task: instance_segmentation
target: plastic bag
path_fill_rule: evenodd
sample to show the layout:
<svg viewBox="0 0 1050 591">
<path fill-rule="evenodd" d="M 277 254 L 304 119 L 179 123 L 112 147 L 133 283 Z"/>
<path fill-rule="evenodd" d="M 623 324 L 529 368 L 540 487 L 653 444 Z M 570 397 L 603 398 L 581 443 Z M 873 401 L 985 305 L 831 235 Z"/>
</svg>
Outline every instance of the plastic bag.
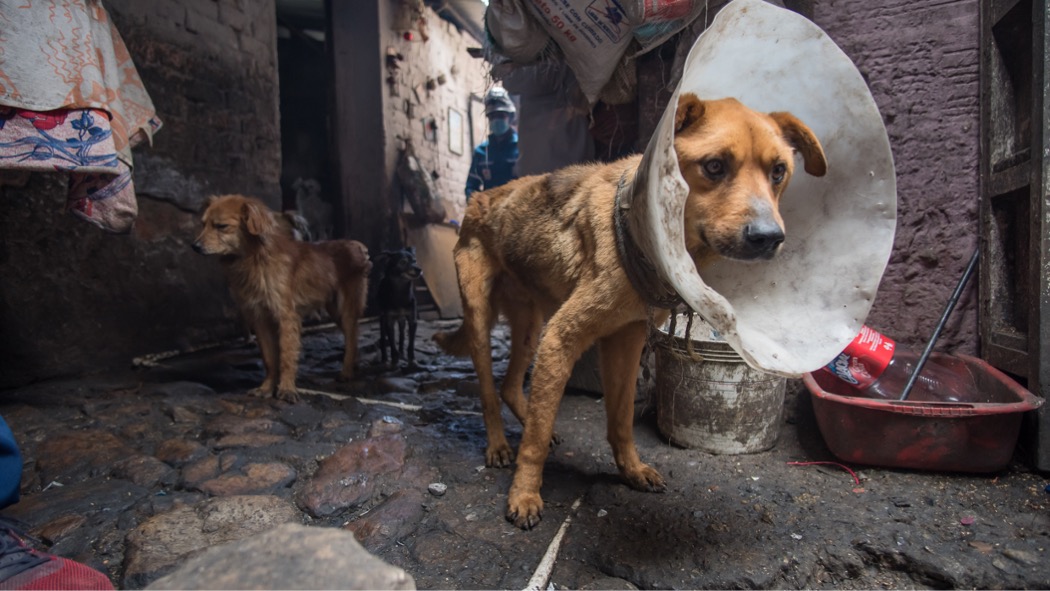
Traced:
<svg viewBox="0 0 1050 591">
<path fill-rule="evenodd" d="M 568 64 L 577 76 L 581 90 L 592 104 L 597 101 L 603 89 L 612 77 L 632 42 L 637 40 L 640 49 L 635 55 L 646 52 L 660 44 L 689 23 L 707 7 L 707 0 L 527 0 L 531 12 L 560 47 Z"/>
</svg>

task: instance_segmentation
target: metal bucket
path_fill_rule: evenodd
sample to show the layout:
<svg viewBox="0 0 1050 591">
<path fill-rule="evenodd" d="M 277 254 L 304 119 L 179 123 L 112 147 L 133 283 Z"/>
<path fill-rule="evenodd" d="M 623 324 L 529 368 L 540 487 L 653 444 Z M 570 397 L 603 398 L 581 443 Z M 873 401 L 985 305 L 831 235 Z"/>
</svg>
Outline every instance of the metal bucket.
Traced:
<svg viewBox="0 0 1050 591">
<path fill-rule="evenodd" d="M 693 338 L 693 354 L 688 353 L 686 339 L 661 333 L 656 344 L 655 394 L 658 426 L 661 433 L 676 445 L 717 454 L 743 454 L 764 451 L 774 446 L 779 435 L 786 385 L 784 377 L 751 368 L 733 348 L 723 341 Z"/>
</svg>

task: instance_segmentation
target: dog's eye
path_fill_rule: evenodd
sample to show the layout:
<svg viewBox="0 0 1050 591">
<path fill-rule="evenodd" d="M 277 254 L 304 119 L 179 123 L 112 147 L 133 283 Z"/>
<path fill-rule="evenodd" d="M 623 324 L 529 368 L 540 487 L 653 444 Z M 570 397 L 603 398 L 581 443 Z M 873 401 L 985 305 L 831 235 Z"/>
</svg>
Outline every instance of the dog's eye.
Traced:
<svg viewBox="0 0 1050 591">
<path fill-rule="evenodd" d="M 721 179 L 726 173 L 726 169 L 724 161 L 720 159 L 711 159 L 702 163 L 703 170 L 706 176 L 713 180 Z"/>
<path fill-rule="evenodd" d="M 774 184 L 779 184 L 783 182 L 785 178 L 787 170 L 787 166 L 782 163 L 777 163 L 772 167 L 771 177 Z"/>
<path fill-rule="evenodd" d="M 212 225 L 214 226 L 214 228 L 218 230 L 224 230 L 228 228 L 230 226 L 227 224 L 220 223 L 216 223 Z"/>
</svg>

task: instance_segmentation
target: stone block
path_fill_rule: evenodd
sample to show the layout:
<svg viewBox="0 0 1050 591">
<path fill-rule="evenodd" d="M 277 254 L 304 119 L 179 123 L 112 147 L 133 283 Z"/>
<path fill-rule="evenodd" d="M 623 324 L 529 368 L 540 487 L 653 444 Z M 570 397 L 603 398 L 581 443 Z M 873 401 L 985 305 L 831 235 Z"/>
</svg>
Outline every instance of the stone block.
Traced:
<svg viewBox="0 0 1050 591">
<path fill-rule="evenodd" d="M 185 564 L 176 571 L 152 583 L 148 589 L 415 589 L 414 579 L 402 569 L 388 564 L 364 550 L 351 533 L 332 528 L 310 527 L 290 523 L 275 528 L 261 535 L 213 548 Z"/>
<path fill-rule="evenodd" d="M 158 578 L 172 571 L 185 560 L 219 544 L 255 537 L 283 523 L 298 522 L 300 518 L 298 510 L 287 501 L 271 496 L 231 496 L 206 500 L 191 507 L 181 507 L 153 517 L 129 532 L 126 540 L 127 546 L 123 586 L 127 588 L 141 588 Z M 200 588 L 221 588 L 208 585 Z"/>
</svg>

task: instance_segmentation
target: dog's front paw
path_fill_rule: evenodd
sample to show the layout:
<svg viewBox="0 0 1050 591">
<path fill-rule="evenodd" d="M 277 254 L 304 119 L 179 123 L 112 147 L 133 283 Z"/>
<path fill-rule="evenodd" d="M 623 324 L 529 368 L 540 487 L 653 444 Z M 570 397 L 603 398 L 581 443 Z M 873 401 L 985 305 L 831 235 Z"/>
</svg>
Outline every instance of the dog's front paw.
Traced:
<svg viewBox="0 0 1050 591">
<path fill-rule="evenodd" d="M 510 467 L 514 460 L 514 452 L 508 443 L 504 442 L 505 443 L 488 446 L 486 450 L 486 466 L 498 468 Z"/>
<path fill-rule="evenodd" d="M 645 492 L 664 492 L 666 489 L 666 484 L 664 479 L 660 473 L 646 464 L 641 464 L 637 469 L 630 471 L 624 470 L 622 475 L 630 486 L 635 489 Z"/>
<path fill-rule="evenodd" d="M 514 493 L 512 490 L 508 500 L 508 507 L 506 515 L 506 519 L 521 529 L 525 529 L 530 530 L 540 523 L 542 516 L 543 503 L 542 499 L 538 493 Z"/>
<path fill-rule="evenodd" d="M 278 389 L 276 393 L 276 398 L 293 404 L 298 402 L 300 398 L 298 391 L 294 388 L 283 387 Z"/>
</svg>

